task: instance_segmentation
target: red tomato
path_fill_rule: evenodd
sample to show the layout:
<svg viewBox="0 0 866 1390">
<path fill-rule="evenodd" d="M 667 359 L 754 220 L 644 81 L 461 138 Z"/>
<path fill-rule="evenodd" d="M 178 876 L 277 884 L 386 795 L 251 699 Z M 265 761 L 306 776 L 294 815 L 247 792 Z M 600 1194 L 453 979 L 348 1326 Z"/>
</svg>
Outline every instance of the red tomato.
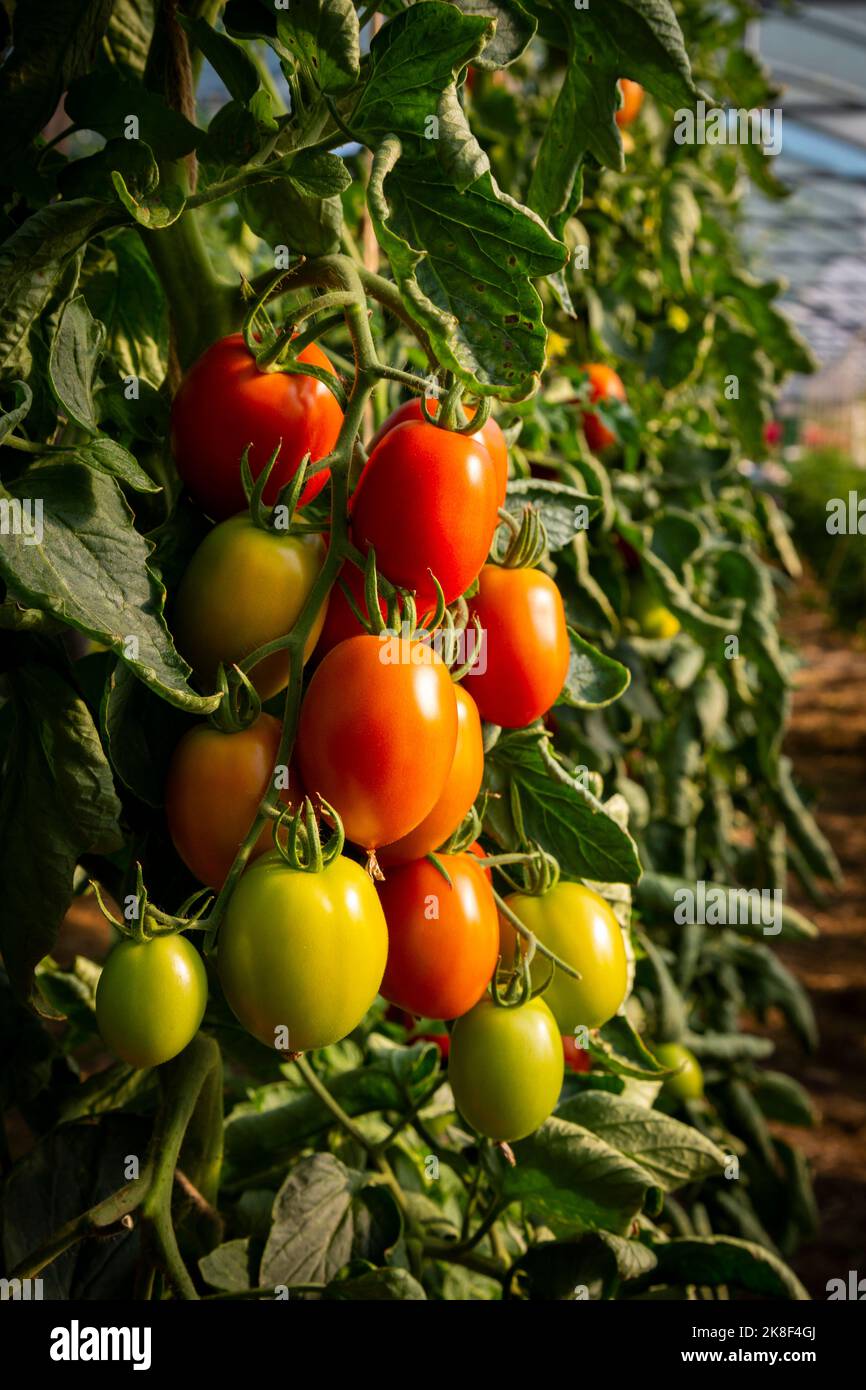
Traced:
<svg viewBox="0 0 866 1390">
<path fill-rule="evenodd" d="M 346 559 L 331 590 L 324 624 L 315 651 L 315 659 L 320 659 L 340 642 L 362 634 L 363 630 L 351 608 L 341 588 L 341 582 L 348 587 L 360 611 L 367 617 L 367 610 L 364 592 L 364 574 L 355 564 Z M 387 603 L 380 597 L 380 609 L 383 619 L 387 618 Z"/>
<path fill-rule="evenodd" d="M 249 463 L 254 478 L 260 472 L 281 440 L 283 445 L 264 492 L 264 501 L 273 504 L 280 489 L 292 478 L 307 451 L 315 463 L 333 450 L 344 415 L 330 390 L 316 378 L 277 371 L 260 371 L 240 334 L 233 334 L 212 344 L 187 372 L 173 402 L 171 416 L 171 445 L 178 471 L 196 502 L 213 518 L 220 521 L 246 508 L 240 465 L 243 450 L 250 444 Z M 334 372 L 329 360 L 316 344 L 310 344 L 299 355 L 299 360 Z M 326 469 L 312 477 L 301 492 L 301 506 L 315 497 L 327 480 Z"/>
<path fill-rule="evenodd" d="M 624 384 L 616 372 L 604 364 L 585 364 L 581 369 L 588 374 L 590 385 L 590 401 L 613 399 L 625 401 L 627 397 Z M 594 452 L 598 452 L 615 442 L 616 436 L 594 412 L 585 411 L 582 422 L 588 446 Z"/>
<path fill-rule="evenodd" d="M 561 595 L 551 578 L 536 568 L 511 569 L 487 564 L 481 572 L 479 590 L 470 603 L 470 615 L 477 615 L 484 631 L 485 671 L 471 670 L 464 679 L 483 719 L 509 728 L 522 727 L 541 717 L 556 700 L 565 681 L 569 664 L 569 640 Z"/>
<path fill-rule="evenodd" d="M 198 724 L 182 736 L 173 753 L 166 780 L 165 805 L 168 828 L 176 850 L 191 872 L 204 884 L 214 888 L 221 887 L 238 850 L 248 832 L 273 774 L 281 735 L 281 722 L 263 711 L 252 725 L 236 733 L 227 734 L 206 723 Z M 303 794 L 295 768 L 288 768 L 288 786 L 281 791 L 282 800 L 297 807 Z M 250 855 L 251 861 L 272 846 L 272 822 L 265 825 Z"/>
<path fill-rule="evenodd" d="M 342 642 L 325 657 L 311 679 L 301 709 L 298 743 L 301 774 L 310 795 L 321 795 L 341 815 L 347 837 L 369 851 L 403 837 L 425 818 L 441 796 L 455 755 L 458 724 L 457 701 L 447 668 L 429 645 L 400 638 L 363 635 Z"/>
<path fill-rule="evenodd" d="M 641 108 L 644 97 L 644 89 L 640 84 L 627 78 L 621 78 L 618 83 L 622 96 L 622 104 L 616 113 L 615 118 L 617 125 L 623 128 L 631 124 L 636 118 Z"/>
<path fill-rule="evenodd" d="M 422 822 L 400 840 L 383 847 L 378 857 L 382 864 L 402 863 L 421 858 L 441 845 L 458 827 L 471 808 L 480 789 L 484 764 L 481 721 L 472 697 L 459 687 L 455 687 L 458 718 L 457 742 L 452 764 L 441 795 L 435 805 Z"/>
<path fill-rule="evenodd" d="M 486 448 L 493 462 L 496 472 L 498 487 L 498 506 L 504 505 L 508 478 L 508 452 L 505 438 L 500 427 L 493 417 L 489 416 L 482 428 L 470 437 Z M 414 397 L 395 410 L 380 427 L 368 445 L 368 455 L 388 433 L 399 424 L 409 421 L 424 421 L 420 398 Z M 427 398 L 426 403 L 428 411 L 435 416 L 438 412 L 439 402 L 434 398 Z M 475 413 L 475 406 L 465 405 L 466 416 L 471 420 Z"/>
<path fill-rule="evenodd" d="M 474 580 L 485 561 L 498 521 L 498 486 L 495 469 L 488 451 L 474 440 L 429 424 L 410 422 L 400 424 L 386 434 L 370 456 L 351 502 L 352 538 L 361 549 L 374 548 L 379 569 L 393 583 L 415 592 L 421 614 L 436 602 L 431 573 L 437 577 L 448 603 L 459 597 Z"/>
<path fill-rule="evenodd" d="M 564 1058 L 566 1066 L 575 1073 L 588 1073 L 591 1069 L 591 1060 L 589 1052 L 585 1049 L 578 1047 L 574 1037 L 566 1034 L 562 1036 Z"/>
<path fill-rule="evenodd" d="M 451 879 L 451 887 L 428 859 L 420 859 L 392 870 L 377 887 L 388 927 L 389 944 L 387 964 L 380 991 L 385 999 L 422 1018 L 451 1019 L 466 1013 L 483 995 L 495 970 L 499 953 L 499 930 L 496 904 L 491 887 L 472 856 L 466 854 L 437 856 Z"/>
</svg>

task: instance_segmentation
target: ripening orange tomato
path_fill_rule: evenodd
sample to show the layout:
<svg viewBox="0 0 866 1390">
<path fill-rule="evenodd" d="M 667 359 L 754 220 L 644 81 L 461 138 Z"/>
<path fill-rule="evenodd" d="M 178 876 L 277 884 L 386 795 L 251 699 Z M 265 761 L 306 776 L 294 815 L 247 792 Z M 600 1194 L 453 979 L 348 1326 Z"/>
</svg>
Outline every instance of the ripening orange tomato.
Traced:
<svg viewBox="0 0 866 1390">
<path fill-rule="evenodd" d="M 203 884 L 220 889 L 241 844 L 247 835 L 274 771 L 281 734 L 281 723 L 263 711 L 254 723 L 239 732 L 225 733 L 205 722 L 195 726 L 182 736 L 171 757 L 165 789 L 165 807 L 169 832 L 177 852 L 190 870 Z M 290 766 L 287 777 L 288 784 L 281 792 L 282 801 L 297 807 L 303 795 L 296 770 Z M 272 821 L 263 828 L 249 858 L 255 859 L 272 845 Z"/>
<path fill-rule="evenodd" d="M 618 374 L 611 368 L 602 363 L 590 363 L 580 369 L 588 374 L 590 386 L 590 400 L 593 402 L 613 399 L 623 401 L 627 399 L 625 386 Z M 599 452 L 615 442 L 617 437 L 602 421 L 598 415 L 590 411 L 584 411 L 582 420 L 583 428 L 589 448 L 594 452 Z"/>
<path fill-rule="evenodd" d="M 616 124 L 621 128 L 625 128 L 635 120 L 641 108 L 644 97 L 644 90 L 641 84 L 627 78 L 620 78 L 618 85 L 622 95 L 622 103 L 615 115 Z"/>
<path fill-rule="evenodd" d="M 498 506 L 504 505 L 508 478 L 508 449 L 503 432 L 494 418 L 490 415 L 482 428 L 470 437 L 486 448 L 493 462 L 496 473 L 498 488 Z M 369 442 L 368 455 L 385 436 L 398 425 L 406 421 L 422 421 L 424 418 L 419 397 L 413 397 L 395 410 L 384 422 Z M 438 414 L 439 401 L 427 397 L 425 406 L 434 417 Z M 476 408 L 471 405 L 463 405 L 468 420 L 473 418 Z"/>
<path fill-rule="evenodd" d="M 381 864 L 404 863 L 414 859 L 420 859 L 443 843 L 458 827 L 471 808 L 480 789 L 484 765 L 481 721 L 473 699 L 461 687 L 455 687 L 458 718 L 457 742 L 453 760 L 444 788 L 434 807 L 420 824 L 399 840 L 381 848 L 378 857 Z"/>
</svg>

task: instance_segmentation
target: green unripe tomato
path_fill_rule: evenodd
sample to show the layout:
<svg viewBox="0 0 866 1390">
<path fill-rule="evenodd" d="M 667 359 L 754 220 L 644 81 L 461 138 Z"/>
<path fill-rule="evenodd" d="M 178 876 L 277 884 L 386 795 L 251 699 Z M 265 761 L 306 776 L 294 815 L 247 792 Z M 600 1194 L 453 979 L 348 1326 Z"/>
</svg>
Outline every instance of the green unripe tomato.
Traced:
<svg viewBox="0 0 866 1390">
<path fill-rule="evenodd" d="M 573 1035 L 575 1027 L 598 1028 L 616 1013 L 624 1001 L 628 986 L 628 965 L 622 931 L 610 906 L 596 893 L 580 884 L 561 882 L 541 896 L 513 894 L 506 900 L 509 907 L 531 932 L 556 955 L 581 973 L 579 981 L 557 969 L 543 995 L 560 1027 L 561 1034 Z M 510 964 L 514 955 L 515 931 L 504 917 L 501 921 L 501 952 L 504 963 Z M 533 986 L 540 987 L 551 973 L 546 959 L 537 953 L 531 967 Z"/>
<path fill-rule="evenodd" d="M 206 971 L 200 955 L 189 940 L 176 933 L 141 942 L 126 938 L 112 948 L 99 979 L 95 1000 L 97 1023 L 105 1044 L 123 1061 L 140 1068 L 158 1066 L 174 1057 L 186 1047 L 198 1031 L 206 1006 L 208 991 Z"/>
<path fill-rule="evenodd" d="M 656 640 L 673 638 L 680 630 L 680 622 L 670 610 L 658 601 L 651 589 L 645 583 L 640 583 L 632 590 L 630 602 L 630 612 L 638 624 L 642 636 Z"/>
<path fill-rule="evenodd" d="M 448 1075 L 457 1108 L 475 1130 L 497 1141 L 516 1141 L 532 1133 L 548 1118 L 558 1100 L 565 1072 L 561 1034 L 551 1011 L 540 997 L 518 1007 L 498 1008 L 487 995 L 456 1022 L 452 1030 Z"/>
<path fill-rule="evenodd" d="M 258 858 L 243 874 L 229 902 L 218 941 L 218 970 L 227 1000 L 242 1025 L 267 1046 L 274 1047 L 286 1033 L 282 1050 L 302 1052 L 340 1041 L 359 1024 L 375 998 L 385 970 L 388 942 L 384 913 L 370 876 L 355 862 L 340 855 L 317 873 L 292 870 L 275 849 Z"/>
<path fill-rule="evenodd" d="M 663 1065 L 671 1069 L 678 1068 L 676 1074 L 665 1079 L 663 1083 L 663 1091 L 673 1098 L 680 1100 L 700 1100 L 704 1094 L 703 1072 L 699 1062 L 692 1052 L 682 1044 L 674 1042 L 653 1044 L 651 1049 L 657 1060 Z"/>
</svg>

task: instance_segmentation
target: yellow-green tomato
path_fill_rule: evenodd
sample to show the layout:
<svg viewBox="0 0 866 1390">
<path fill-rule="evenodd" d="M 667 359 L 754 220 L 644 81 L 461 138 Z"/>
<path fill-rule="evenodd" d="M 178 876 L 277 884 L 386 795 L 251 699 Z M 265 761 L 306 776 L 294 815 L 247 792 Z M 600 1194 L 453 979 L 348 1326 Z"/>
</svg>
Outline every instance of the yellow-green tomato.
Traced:
<svg viewBox="0 0 866 1390">
<path fill-rule="evenodd" d="M 676 1073 L 663 1081 L 663 1090 L 670 1096 L 679 1100 L 700 1100 L 704 1094 L 703 1072 L 699 1062 L 692 1052 L 682 1044 L 674 1042 L 653 1044 L 651 1050 L 658 1061 L 667 1068 L 676 1069 Z"/>
<path fill-rule="evenodd" d="M 241 1024 L 264 1044 L 285 1051 L 306 1052 L 339 1041 L 360 1023 L 376 996 L 385 970 L 388 942 L 385 917 L 370 876 L 357 863 L 340 855 L 317 873 L 292 870 L 275 849 L 262 856 L 245 871 L 231 897 L 219 935 L 218 968 L 226 998 Z"/>
<path fill-rule="evenodd" d="M 179 587 L 170 623 L 178 649 L 203 680 L 212 685 L 218 663 L 239 663 L 259 647 L 291 633 L 325 560 L 325 544 L 318 534 L 293 536 L 282 530 L 267 530 L 254 524 L 247 512 L 216 525 L 196 550 Z M 256 665 L 250 676 L 263 700 L 283 689 L 288 682 L 289 658 L 285 652 L 275 652 Z M 316 615 L 303 653 L 306 662 L 318 639 L 327 607 L 327 597 Z"/>
<path fill-rule="evenodd" d="M 598 1028 L 616 1013 L 625 999 L 628 985 L 628 966 L 622 931 L 610 906 L 596 892 L 576 883 L 560 882 L 545 894 L 537 896 L 514 894 L 507 899 L 508 906 L 532 933 L 557 956 L 580 972 L 582 978 L 577 980 L 556 968 L 543 997 L 555 1015 L 561 1033 L 573 1035 L 576 1027 Z M 506 919 L 501 918 L 501 945 L 503 961 L 509 965 L 513 959 L 516 933 Z M 533 986 L 540 987 L 551 971 L 545 957 L 536 954 L 531 967 Z"/>
<path fill-rule="evenodd" d="M 516 1007 L 501 1008 L 488 995 L 456 1021 L 452 1031 L 448 1074 L 456 1106 L 469 1124 L 478 1132 L 497 1141 L 516 1141 L 532 1133 L 549 1117 L 560 1095 L 564 1072 L 562 1038 L 554 1016 L 540 996 Z"/>
<path fill-rule="evenodd" d="M 110 952 L 99 979 L 95 1003 L 98 1027 L 106 1045 L 123 1061 L 140 1068 L 157 1066 L 171 1059 L 186 1047 L 198 1031 L 206 1006 L 208 990 L 206 971 L 201 958 L 189 939 L 170 933 L 141 942 L 130 939 L 121 940 Z"/>
<path fill-rule="evenodd" d="M 674 638 L 680 630 L 680 622 L 673 613 L 656 598 L 649 586 L 640 582 L 632 591 L 630 603 L 631 614 L 637 622 L 641 633 L 645 637 L 657 640 Z"/>
</svg>

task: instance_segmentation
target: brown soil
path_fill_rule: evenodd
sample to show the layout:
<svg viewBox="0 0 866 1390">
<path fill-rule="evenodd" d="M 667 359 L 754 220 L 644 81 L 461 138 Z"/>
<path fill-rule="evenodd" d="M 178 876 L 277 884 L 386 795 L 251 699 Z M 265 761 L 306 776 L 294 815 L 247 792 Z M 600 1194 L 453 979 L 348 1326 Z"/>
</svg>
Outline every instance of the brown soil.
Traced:
<svg viewBox="0 0 866 1390">
<path fill-rule="evenodd" d="M 814 1130 L 780 1130 L 808 1154 L 822 1226 L 816 1238 L 790 1261 L 814 1299 L 825 1299 L 827 1280 L 847 1277 L 850 1269 L 866 1275 L 866 915 L 866 654 L 849 635 L 835 630 L 813 587 L 799 590 L 796 603 L 786 615 L 785 629 L 804 663 L 796 679 L 793 720 L 784 744 L 800 781 L 814 794 L 817 820 L 837 853 L 845 877 L 842 889 L 830 891 L 826 905 L 817 908 L 792 886 L 788 899 L 819 924 L 820 940 L 781 947 L 781 954 L 810 992 L 821 1035 L 816 1055 L 804 1058 L 797 1045 L 780 1033 L 773 1065 L 789 1072 L 808 1088 L 822 1116 Z"/>
</svg>

